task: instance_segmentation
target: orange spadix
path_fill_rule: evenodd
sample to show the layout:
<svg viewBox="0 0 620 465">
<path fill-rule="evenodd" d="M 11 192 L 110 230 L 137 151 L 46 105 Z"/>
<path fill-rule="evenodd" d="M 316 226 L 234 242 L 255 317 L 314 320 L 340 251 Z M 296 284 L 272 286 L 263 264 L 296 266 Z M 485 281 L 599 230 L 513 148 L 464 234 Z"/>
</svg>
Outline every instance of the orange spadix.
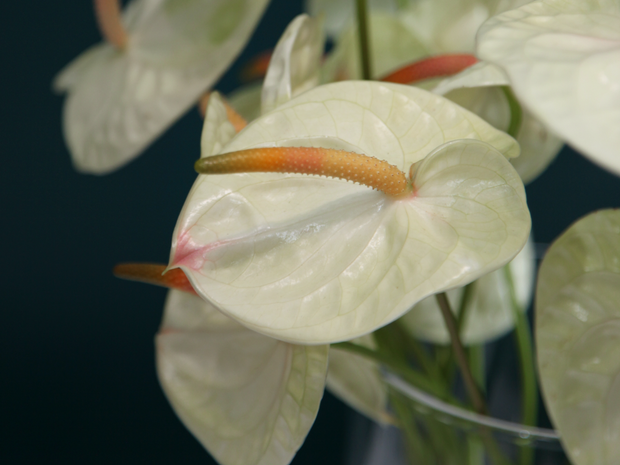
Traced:
<svg viewBox="0 0 620 465">
<path fill-rule="evenodd" d="M 476 57 L 470 54 L 445 54 L 420 60 L 406 66 L 382 78 L 381 81 L 405 84 L 409 84 L 428 79 L 451 76 L 460 72 L 478 62 Z"/>
<path fill-rule="evenodd" d="M 125 48 L 128 40 L 128 36 L 122 23 L 121 16 L 120 0 L 94 0 L 94 8 L 99 28 L 104 38 L 113 45 L 121 50 Z"/>
<path fill-rule="evenodd" d="M 205 174 L 222 174 L 252 172 L 298 173 L 304 174 L 330 176 L 362 184 L 385 193 L 390 196 L 400 196 L 410 191 L 410 187 L 405 174 L 396 167 L 376 158 L 351 152 L 322 148 L 290 147 L 271 147 L 251 149 L 202 158 L 196 162 L 195 168 L 198 173 Z"/>
<path fill-rule="evenodd" d="M 166 265 L 145 263 L 123 263 L 115 266 L 112 273 L 117 277 L 124 279 L 142 282 L 178 290 L 197 295 L 185 274 L 182 270 L 177 268 L 170 270 L 163 274 L 166 268 Z"/>
</svg>

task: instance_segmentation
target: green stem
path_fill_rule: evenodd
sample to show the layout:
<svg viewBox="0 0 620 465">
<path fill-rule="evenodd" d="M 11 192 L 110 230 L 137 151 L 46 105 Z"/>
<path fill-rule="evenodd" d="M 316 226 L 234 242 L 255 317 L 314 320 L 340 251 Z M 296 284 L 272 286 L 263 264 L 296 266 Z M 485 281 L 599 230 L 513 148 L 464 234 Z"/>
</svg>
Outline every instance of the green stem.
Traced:
<svg viewBox="0 0 620 465">
<path fill-rule="evenodd" d="M 371 66 L 370 45 L 369 40 L 370 34 L 368 24 L 368 16 L 366 0 L 356 0 L 358 31 L 362 72 L 362 78 L 365 80 L 372 80 Z"/>
<path fill-rule="evenodd" d="M 511 89 L 509 86 L 502 86 L 501 88 L 506 98 L 509 105 L 510 113 L 510 123 L 508 128 L 506 132 L 511 136 L 516 139 L 520 130 L 522 122 L 522 108 Z"/>
<path fill-rule="evenodd" d="M 465 386 L 475 411 L 486 416 L 487 412 L 486 404 L 483 397 L 474 379 L 469 366 L 464 348 L 459 337 L 456 321 L 449 304 L 446 294 L 443 292 L 435 295 L 451 339 L 452 347 L 456 360 L 461 372 Z"/>
<path fill-rule="evenodd" d="M 516 295 L 512 273 L 508 264 L 504 268 L 505 279 L 508 285 L 515 324 L 515 336 L 517 348 L 519 356 L 521 380 L 522 398 L 522 423 L 525 425 L 535 426 L 537 422 L 538 406 L 538 388 L 537 384 L 531 332 L 526 315 L 518 301 Z M 520 464 L 525 465 L 533 462 L 533 449 L 521 448 Z"/>
<path fill-rule="evenodd" d="M 463 334 L 462 333 L 463 327 L 465 323 L 468 310 L 471 306 L 470 304 L 474 294 L 474 290 L 476 281 L 470 283 L 464 287 L 462 296 L 458 311 L 457 318 L 457 327 L 459 335 Z"/>
<path fill-rule="evenodd" d="M 444 399 L 448 397 L 449 393 L 441 386 L 434 383 L 421 374 L 404 363 L 402 363 L 381 352 L 377 351 L 349 342 L 341 342 L 332 345 L 333 348 L 349 351 L 370 359 L 384 365 L 389 369 L 400 376 L 405 380 L 418 387 L 428 392 L 433 393 L 439 397 Z"/>
</svg>

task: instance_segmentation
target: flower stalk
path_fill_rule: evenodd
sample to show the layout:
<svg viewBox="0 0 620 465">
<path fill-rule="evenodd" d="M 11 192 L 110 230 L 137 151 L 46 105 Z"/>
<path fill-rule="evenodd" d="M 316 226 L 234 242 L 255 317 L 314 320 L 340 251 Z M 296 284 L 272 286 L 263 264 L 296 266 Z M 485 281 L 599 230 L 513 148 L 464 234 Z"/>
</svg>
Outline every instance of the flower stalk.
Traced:
<svg viewBox="0 0 620 465">
<path fill-rule="evenodd" d="M 441 310 L 442 315 L 451 339 L 452 347 L 458 365 L 462 375 L 465 386 L 475 411 L 480 414 L 487 415 L 487 410 L 485 402 L 480 390 L 475 381 L 468 363 L 466 353 L 459 336 L 456 319 L 453 314 L 445 292 L 436 294 L 436 299 Z"/>
<path fill-rule="evenodd" d="M 356 6 L 360 55 L 360 59 L 362 71 L 362 78 L 365 80 L 372 80 L 372 67 L 370 47 L 370 34 L 368 20 L 368 16 L 366 0 L 356 0 Z"/>
<path fill-rule="evenodd" d="M 124 50 L 128 42 L 128 35 L 122 23 L 120 1 L 118 0 L 94 0 L 94 6 L 97 22 L 101 33 L 105 40 L 120 50 Z"/>
</svg>

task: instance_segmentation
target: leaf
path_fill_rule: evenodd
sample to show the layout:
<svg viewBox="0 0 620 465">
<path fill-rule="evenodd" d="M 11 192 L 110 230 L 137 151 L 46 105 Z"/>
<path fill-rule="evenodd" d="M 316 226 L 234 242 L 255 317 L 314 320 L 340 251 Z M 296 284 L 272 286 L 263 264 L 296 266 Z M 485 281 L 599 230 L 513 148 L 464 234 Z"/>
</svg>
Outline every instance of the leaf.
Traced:
<svg viewBox="0 0 620 465">
<path fill-rule="evenodd" d="M 349 150 L 383 159 L 405 171 L 421 159 L 414 182 L 416 195 L 398 200 L 347 181 L 296 174 L 257 173 L 198 177 L 175 228 L 170 267 L 182 267 L 198 293 L 216 304 L 222 311 L 258 332 L 287 341 L 315 344 L 353 339 L 386 324 L 402 315 L 416 302 L 433 293 L 463 285 L 506 263 L 524 246 L 531 223 L 521 182 L 505 157 L 518 153 L 515 141 L 449 101 L 414 87 L 372 82 L 345 82 L 320 87 L 305 93 L 253 122 L 224 148 L 224 152 L 262 146 L 316 146 Z M 497 147 L 504 155 L 491 146 L 475 141 L 480 138 Z M 442 145 L 462 138 L 471 139 Z"/>
<path fill-rule="evenodd" d="M 266 465 L 288 464 L 304 440 L 314 421 L 323 393 L 328 360 L 328 346 L 296 346 L 263 336 L 247 329 L 222 314 L 211 304 L 189 294 L 173 290 L 169 292 L 161 329 L 156 338 L 158 375 L 163 389 L 179 418 L 216 460 L 223 465 L 261 464 Z"/>
<path fill-rule="evenodd" d="M 481 27 L 478 36 L 478 54 L 480 58 L 501 66 L 508 75 L 516 95 L 535 117 L 593 161 L 616 174 L 620 174 L 620 160 L 617 149 L 620 143 L 620 76 L 620 6 L 617 1 L 569 0 L 545 0 L 530 3 L 492 18 Z"/>
<path fill-rule="evenodd" d="M 275 47 L 265 78 L 262 91 L 262 114 L 266 113 L 300 93 L 317 86 L 319 82 L 319 72 L 324 46 L 324 41 L 320 22 L 304 14 L 296 17 L 289 25 Z"/>
<path fill-rule="evenodd" d="M 514 328 L 514 320 L 509 288 L 503 270 L 499 269 L 480 278 L 473 283 L 473 293 L 469 301 L 467 312 L 460 335 L 464 345 L 476 345 L 492 340 Z M 450 344 L 450 339 L 434 295 L 421 301 L 401 318 L 402 323 L 416 338 L 436 344 Z M 514 280 L 516 295 L 522 310 L 527 310 L 532 296 L 535 267 L 535 259 L 532 241 L 528 241 L 523 249 L 509 264 Z M 463 287 L 446 292 L 453 311 L 457 316 L 463 297 Z"/>
<path fill-rule="evenodd" d="M 55 79 L 55 88 L 69 91 L 63 113 L 63 131 L 77 170 L 88 173 L 103 174 L 115 170 L 133 159 L 197 101 L 200 95 L 220 77 L 244 46 L 269 0 L 220 0 L 212 2 L 197 0 L 162 0 L 157 2 L 138 0 L 130 3 L 124 13 L 124 21 L 129 37 L 127 49 L 120 51 L 106 45 L 89 49 Z"/>
<path fill-rule="evenodd" d="M 620 308 L 620 213 L 616 210 L 603 210 L 591 214 L 577 221 L 552 244 L 544 259 L 539 272 L 536 302 L 536 340 L 538 363 L 544 398 L 553 423 L 559 431 L 565 449 L 575 465 L 597 464 L 606 465 L 617 464 L 620 460 L 620 444 L 617 439 L 620 434 Z"/>
<path fill-rule="evenodd" d="M 346 350 L 337 349 L 332 345 L 329 356 L 329 368 L 327 378 L 327 388 L 336 396 L 351 407 L 380 424 L 395 424 L 393 416 L 388 410 L 388 397 L 387 386 L 381 375 L 379 365 L 369 359 Z M 355 344 L 374 349 L 374 342 L 371 334 L 350 341 Z"/>
</svg>

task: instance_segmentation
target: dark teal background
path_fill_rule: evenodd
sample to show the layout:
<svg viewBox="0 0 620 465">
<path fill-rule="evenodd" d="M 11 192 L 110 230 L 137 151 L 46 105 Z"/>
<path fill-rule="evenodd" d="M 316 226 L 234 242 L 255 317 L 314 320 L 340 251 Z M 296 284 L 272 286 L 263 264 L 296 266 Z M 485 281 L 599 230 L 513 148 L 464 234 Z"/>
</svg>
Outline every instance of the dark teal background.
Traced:
<svg viewBox="0 0 620 465">
<path fill-rule="evenodd" d="M 99 38 L 89 1 L 24 1 L 2 2 L 0 13 L 2 103 L 1 107 L 2 281 L 0 336 L 0 416 L 3 428 L 0 450 L 0 464 L 44 463 L 184 463 L 210 463 L 207 454 L 178 421 L 159 388 L 154 369 L 153 337 L 160 321 L 165 290 L 115 279 L 110 272 L 115 263 L 123 261 L 146 261 L 167 262 L 170 241 L 176 218 L 195 176 L 192 165 L 199 156 L 199 139 L 202 121 L 194 108 L 132 164 L 104 178 L 75 173 L 61 134 L 62 98 L 51 93 L 51 80 L 58 70 Z M 527 189 L 537 242 L 549 242 L 580 216 L 598 208 L 620 205 L 620 179 L 601 170 L 567 148 L 551 168 Z M 315 425 L 293 464 L 342 464 L 343 460 L 349 410 L 327 394 Z M 274 45 L 289 21 L 301 11 L 300 1 L 274 0 L 240 62 Z M 234 89 L 239 61 L 216 87 L 225 92 Z"/>
</svg>

